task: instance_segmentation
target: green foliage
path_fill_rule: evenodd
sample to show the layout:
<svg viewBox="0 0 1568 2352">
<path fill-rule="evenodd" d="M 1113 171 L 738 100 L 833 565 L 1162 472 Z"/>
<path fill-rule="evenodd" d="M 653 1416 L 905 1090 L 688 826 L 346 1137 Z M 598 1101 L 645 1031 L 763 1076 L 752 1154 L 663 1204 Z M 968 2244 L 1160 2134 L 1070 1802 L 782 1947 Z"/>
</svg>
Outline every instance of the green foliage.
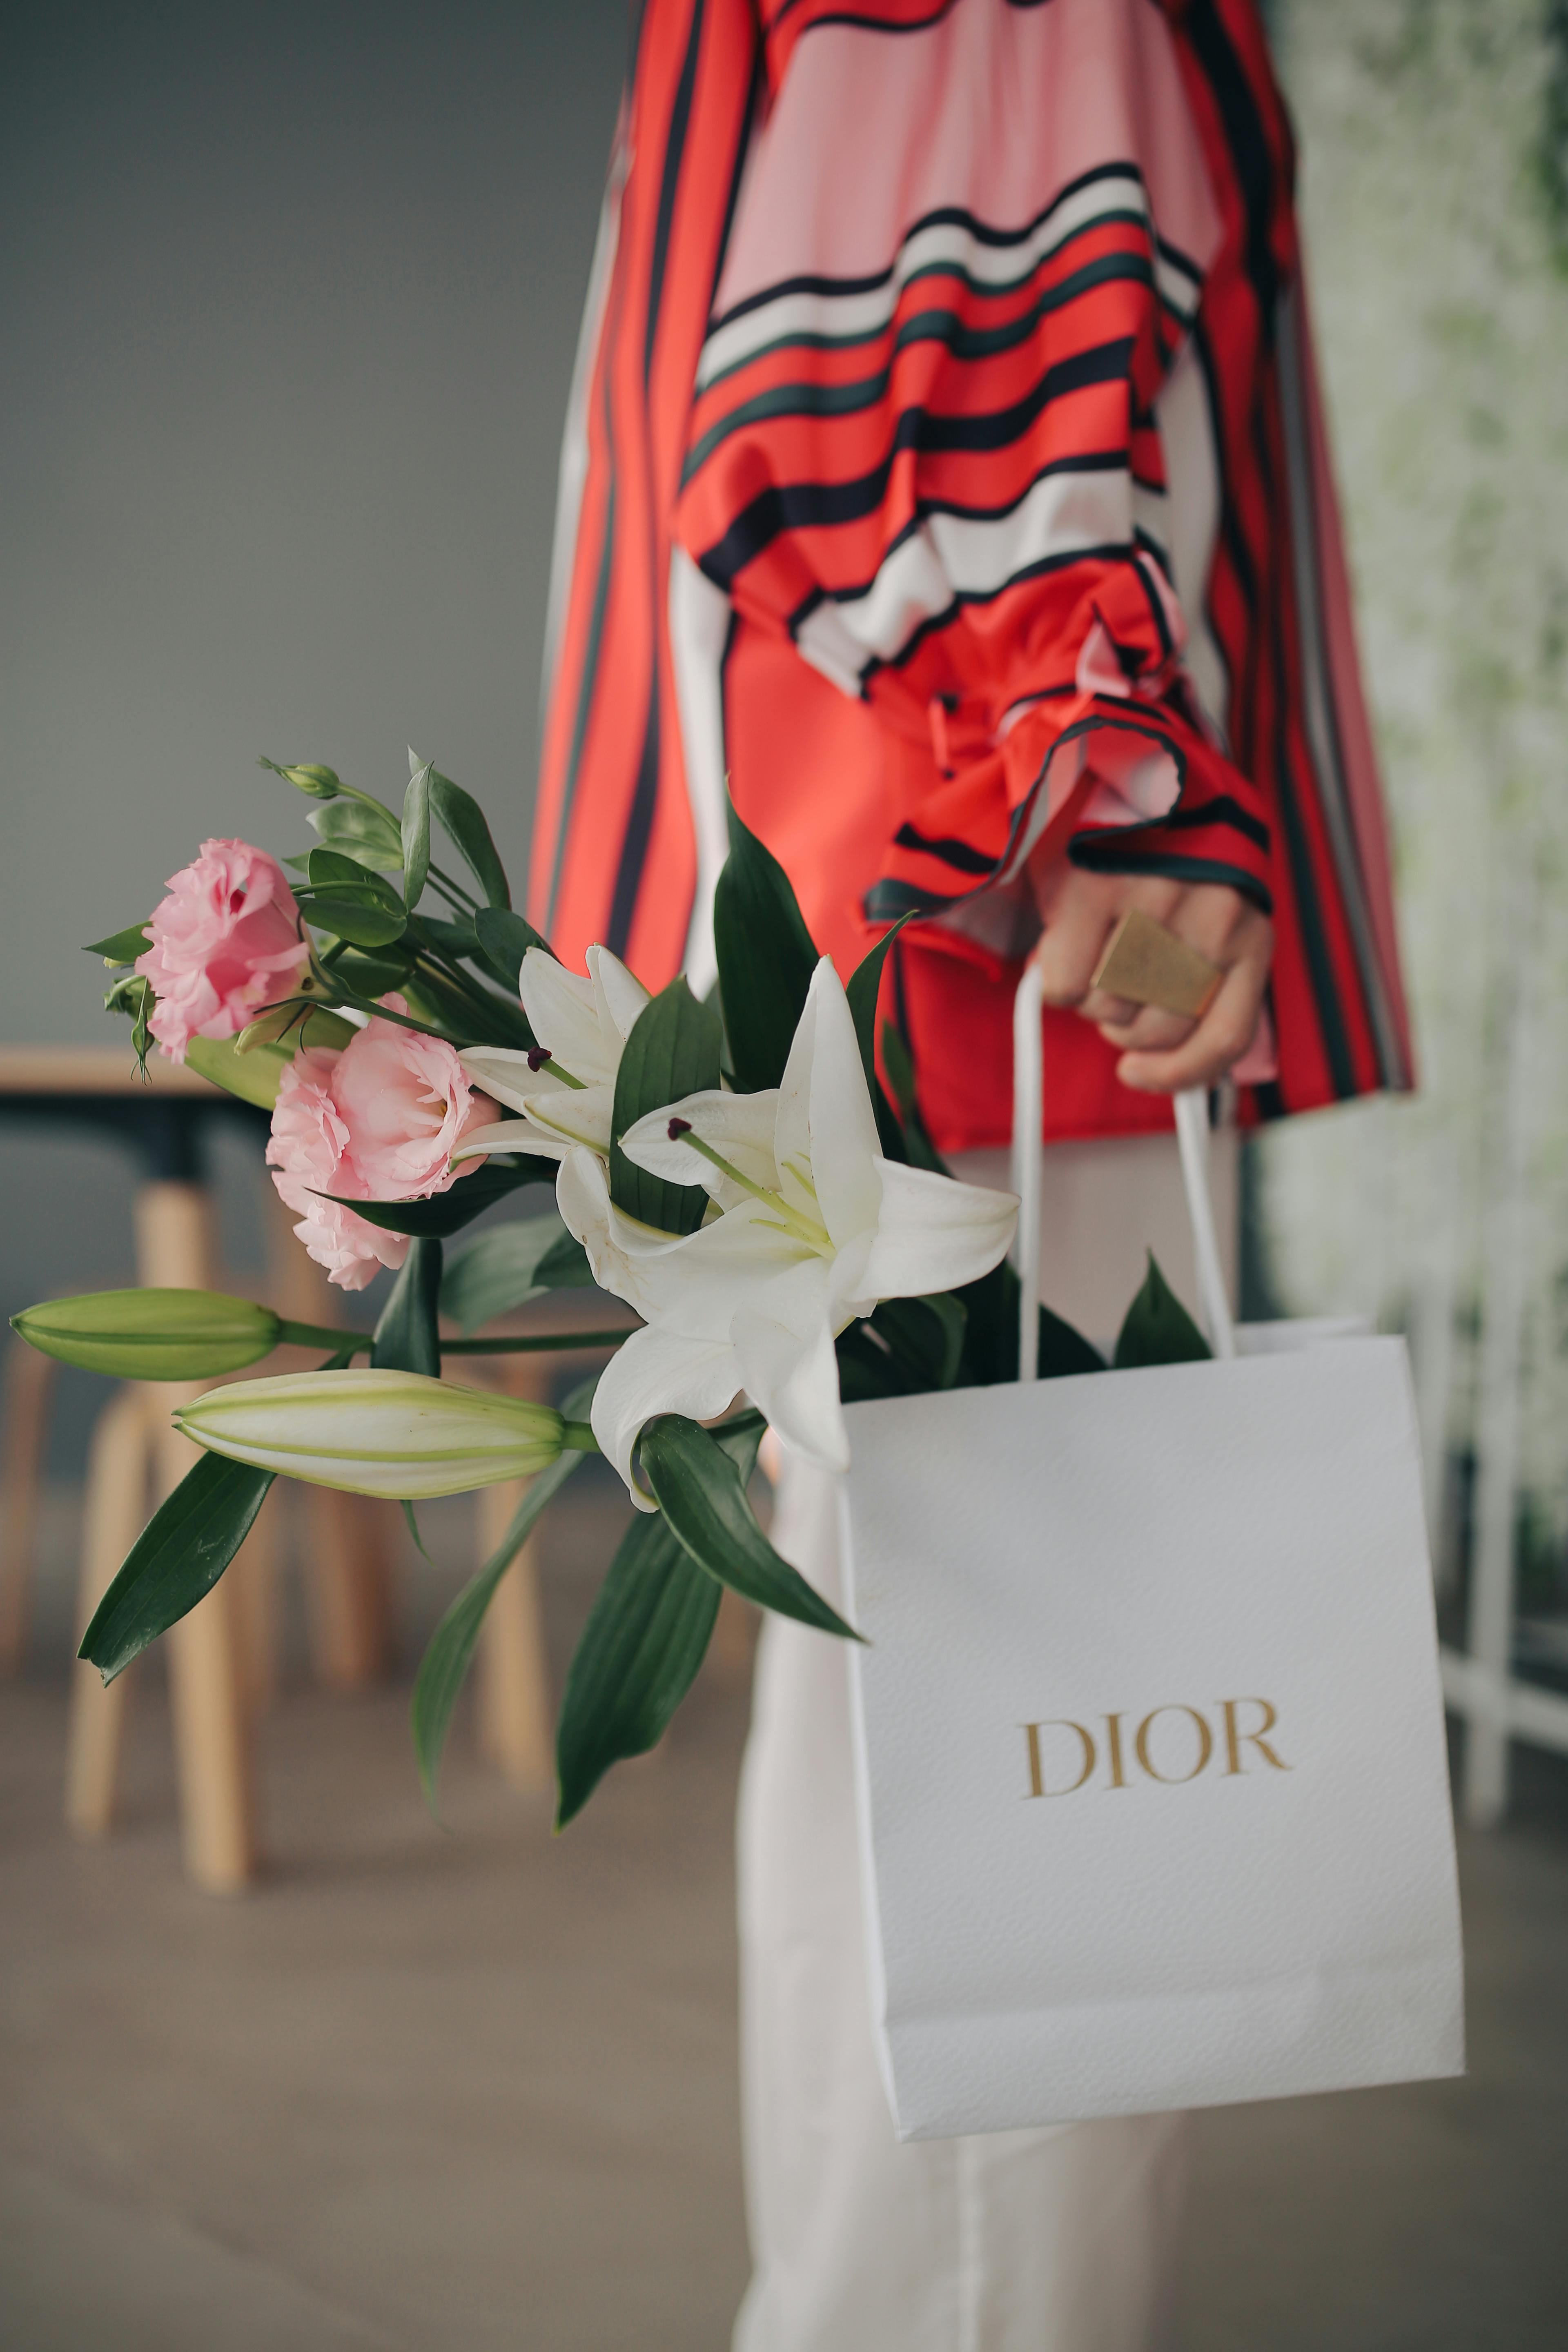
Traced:
<svg viewBox="0 0 1568 2352">
<path fill-rule="evenodd" d="M 466 1334 L 547 1290 L 592 1286 L 593 1276 L 585 1253 L 553 1209 L 539 1215 L 497 1226 L 473 1241 L 446 1270 L 440 1295 L 440 1307 Z"/>
<path fill-rule="evenodd" d="M 1151 1251 L 1145 1280 L 1131 1303 L 1116 1342 L 1112 1362 L 1117 1370 L 1210 1359 L 1213 1351 L 1201 1331 L 1167 1285 Z"/>
<path fill-rule="evenodd" d="M 906 1163 L 911 1157 L 901 1124 L 881 1085 L 876 1064 L 877 1013 L 881 976 L 889 948 L 911 916 L 906 915 L 889 929 L 864 958 L 850 978 L 846 993 L 854 1024 L 884 1157 Z"/>
<path fill-rule="evenodd" d="M 308 921 L 356 947 L 373 950 L 391 944 L 402 936 L 407 920 L 400 896 L 385 879 L 338 850 L 323 847 L 310 852 L 307 863 L 309 887 L 296 894 Z"/>
<path fill-rule="evenodd" d="M 779 1085 L 818 958 L 786 874 L 764 845 L 748 830 L 731 807 L 729 812 L 730 852 L 717 883 L 714 906 L 714 933 L 724 1020 L 736 1087 L 747 1093 Z"/>
<path fill-rule="evenodd" d="M 396 823 L 377 803 L 364 800 L 339 798 L 311 810 L 307 821 L 323 843 L 368 869 L 397 870 L 404 866 L 403 842 Z"/>
<path fill-rule="evenodd" d="M 216 1040 L 192 1036 L 186 1049 L 186 1064 L 211 1083 L 255 1107 L 269 1111 L 274 1106 L 284 1071 L 293 1059 L 294 1042 L 254 1046 L 241 1053 L 235 1039 Z"/>
<path fill-rule="evenodd" d="M 594 1604 L 569 1671 L 557 1728 L 558 1831 L 577 1813 L 614 1762 L 648 1751 L 658 1744 L 701 1664 L 720 1607 L 721 1585 L 693 1559 L 661 1514 L 638 1513 L 624 1537 Z M 743 1486 L 750 1478 L 762 1433 L 760 1417 L 748 1417 L 745 1426 L 714 1435 Z"/>
<path fill-rule="evenodd" d="M 553 1184 L 556 1172 L 553 1161 L 531 1157 L 521 1158 L 513 1163 L 493 1157 L 477 1165 L 471 1174 L 460 1176 L 448 1191 L 422 1201 L 370 1202 L 343 1198 L 339 1202 L 382 1230 L 418 1237 L 440 1239 L 451 1236 L 507 1194 L 531 1184 Z"/>
<path fill-rule="evenodd" d="M 112 967 L 130 967 L 147 950 L 151 943 L 147 925 L 142 923 L 129 927 L 97 942 L 89 943 L 84 951 L 101 957 L 106 965 Z"/>
<path fill-rule="evenodd" d="M 377 1322 L 372 1342 L 369 1360 L 372 1368 L 410 1371 L 439 1379 L 441 1367 L 437 1311 L 442 1278 L 442 1244 L 438 1238 L 416 1238 L 411 1242 L 408 1255 Z"/>
<path fill-rule="evenodd" d="M 479 955 L 483 966 L 514 1001 L 518 995 L 521 969 L 525 951 L 532 946 L 552 954 L 548 943 L 525 919 L 507 908 L 490 907 L 479 908 L 474 919 Z"/>
<path fill-rule="evenodd" d="M 205 1453 L 148 1523 L 102 1598 L 83 1637 L 79 1655 L 98 1666 L 107 1685 L 153 1641 L 190 1611 L 210 1591 L 242 1546 L 275 1475 Z"/>
<path fill-rule="evenodd" d="M 469 793 L 431 767 L 427 774 L 431 808 L 474 875 L 491 907 L 510 908 L 510 894 L 507 877 L 480 807 Z"/>
<path fill-rule="evenodd" d="M 619 1065 L 614 1097 L 610 1182 L 612 1199 L 623 1212 L 673 1235 L 693 1232 L 700 1223 L 709 1199 L 701 1185 L 673 1185 L 634 1165 L 619 1148 L 619 1139 L 639 1118 L 695 1092 L 719 1087 L 721 1027 L 714 1009 L 697 1001 L 680 977 L 646 1004 L 626 1039 Z"/>
<path fill-rule="evenodd" d="M 930 1139 L 918 1108 L 914 1067 L 910 1050 L 900 1032 L 891 1024 L 884 1024 L 881 1034 L 883 1059 L 899 1112 L 907 1157 L 910 1164 L 944 1176 L 952 1173 Z"/>
<path fill-rule="evenodd" d="M 639 1441 L 643 1474 L 672 1531 L 700 1567 L 748 1599 L 816 1629 L 856 1639 L 853 1630 L 772 1547 L 753 1514 L 736 1462 L 713 1433 L 683 1415 L 659 1414 L 645 1425 Z"/>
<path fill-rule="evenodd" d="M 428 876 L 430 840 L 430 762 L 419 763 L 410 751 L 410 778 L 405 793 L 400 828 L 401 862 L 405 874 L 404 893 L 405 906 L 410 914 L 416 908 Z"/>
<path fill-rule="evenodd" d="M 342 790 L 341 781 L 331 768 L 319 763 L 307 763 L 285 766 L 261 756 L 258 761 L 258 765 L 289 782 L 308 796 L 324 802 L 333 800 Z"/>
</svg>

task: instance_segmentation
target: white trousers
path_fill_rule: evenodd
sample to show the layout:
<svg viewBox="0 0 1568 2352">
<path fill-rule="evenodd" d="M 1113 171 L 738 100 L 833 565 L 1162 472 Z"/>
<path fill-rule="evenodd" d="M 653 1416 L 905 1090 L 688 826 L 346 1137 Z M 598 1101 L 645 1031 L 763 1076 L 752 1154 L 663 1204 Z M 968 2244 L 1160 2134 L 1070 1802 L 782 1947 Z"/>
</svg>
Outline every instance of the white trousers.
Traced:
<svg viewBox="0 0 1568 2352">
<path fill-rule="evenodd" d="M 837 1640 L 769 1616 L 759 1644 L 752 1726 L 742 1779 L 739 1831 L 742 2107 L 748 2221 L 755 2271 L 736 2324 L 733 2352 L 1148 2352 L 1166 2342 L 1188 2152 L 1184 2117 L 1129 2118 L 950 2140 L 898 2143 L 876 2063 L 864 1950 L 861 1874 L 855 1818 L 846 1648 Z M 1158 1225 L 1163 1265 L 1180 1291 L 1191 1296 L 1191 1258 L 1179 1214 L 1173 1148 L 1163 1138 L 1151 1144 L 1058 1146 L 1047 1190 L 1044 1296 L 1100 1338 L 1111 1334 L 1142 1270 L 1138 1227 Z M 787 1460 L 774 1505 L 775 1546 L 830 1600 L 840 1599 L 835 1496 L 826 1477 Z M 1108 1169 L 1121 1244 L 1107 1285 L 1107 1254 L 1087 1247 Z M 1070 1301 L 1051 1276 L 1053 1259 L 1071 1264 Z M 996 1181 L 988 1166 L 959 1171 Z M 1078 1223 L 1062 1213 L 1079 1197 Z"/>
</svg>

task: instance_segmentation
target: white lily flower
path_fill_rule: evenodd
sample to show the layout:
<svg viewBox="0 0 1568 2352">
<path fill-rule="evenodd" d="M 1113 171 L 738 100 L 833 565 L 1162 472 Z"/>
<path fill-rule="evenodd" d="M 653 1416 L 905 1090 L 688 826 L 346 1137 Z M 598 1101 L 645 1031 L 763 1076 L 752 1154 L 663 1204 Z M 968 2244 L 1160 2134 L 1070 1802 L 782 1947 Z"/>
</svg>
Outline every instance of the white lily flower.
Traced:
<svg viewBox="0 0 1568 2352">
<path fill-rule="evenodd" d="M 495 1150 L 517 1150 L 560 1158 L 578 1145 L 608 1156 L 616 1079 L 626 1041 L 649 994 L 610 950 L 596 945 L 587 950 L 587 976 L 574 974 L 541 948 L 527 950 L 520 974 L 520 1000 L 543 1054 L 513 1049 L 474 1047 L 460 1055 L 465 1071 L 482 1090 L 523 1116 L 468 1131 L 453 1155 L 453 1163 Z"/>
<path fill-rule="evenodd" d="M 886 1160 L 881 1152 L 852 1017 L 830 961 L 818 963 L 780 1088 L 750 1096 L 699 1093 L 637 1122 L 620 1140 L 628 1158 L 671 1182 L 704 1181 L 722 1213 L 689 1236 L 669 1237 L 626 1215 L 610 1202 L 605 1165 L 586 1150 L 563 1159 L 556 1192 L 563 1219 L 586 1249 L 597 1284 L 632 1304 L 648 1326 L 624 1343 L 600 1381 L 592 1412 L 595 1437 L 645 1508 L 631 1475 L 632 1454 L 644 1421 L 665 1410 L 710 1419 L 744 1389 L 788 1447 L 833 1470 L 848 1465 L 834 1343 L 837 1334 L 883 1299 L 950 1290 L 981 1277 L 1006 1254 L 1016 1214 L 1016 1198 Z"/>
</svg>

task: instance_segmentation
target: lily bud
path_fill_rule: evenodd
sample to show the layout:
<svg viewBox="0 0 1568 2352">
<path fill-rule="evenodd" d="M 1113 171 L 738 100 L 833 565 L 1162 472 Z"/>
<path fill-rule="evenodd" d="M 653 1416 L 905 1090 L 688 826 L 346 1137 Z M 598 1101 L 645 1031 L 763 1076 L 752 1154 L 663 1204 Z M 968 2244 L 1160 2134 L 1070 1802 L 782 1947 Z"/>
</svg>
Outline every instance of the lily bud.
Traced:
<svg viewBox="0 0 1568 2352">
<path fill-rule="evenodd" d="M 279 1344 L 280 1321 L 268 1308 L 247 1300 L 205 1290 L 150 1287 L 105 1292 L 46 1302 L 25 1310 L 11 1319 L 17 1333 L 40 1351 L 73 1366 L 118 1378 L 157 1381 L 204 1379 L 241 1369 L 260 1360 Z"/>
<path fill-rule="evenodd" d="M 548 1405 L 388 1369 L 354 1369 L 290 1375 L 237 1383 L 214 1391 L 176 1412 L 174 1421 L 184 1433 L 213 1453 L 307 1482 L 402 1501 L 430 1498 L 531 1475 L 549 1466 L 563 1452 L 568 1424 Z M 573 1430 L 577 1443 L 588 1433 Z"/>
</svg>

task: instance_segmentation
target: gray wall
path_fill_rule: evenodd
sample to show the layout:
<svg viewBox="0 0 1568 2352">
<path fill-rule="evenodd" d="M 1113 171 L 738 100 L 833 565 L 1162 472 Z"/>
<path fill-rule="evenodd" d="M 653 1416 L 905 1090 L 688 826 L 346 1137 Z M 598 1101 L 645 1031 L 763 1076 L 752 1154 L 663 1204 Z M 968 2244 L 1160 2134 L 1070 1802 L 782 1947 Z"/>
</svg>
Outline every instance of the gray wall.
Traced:
<svg viewBox="0 0 1568 2352">
<path fill-rule="evenodd" d="M 388 799 L 402 793 L 409 740 L 483 797 L 516 884 L 525 866 L 555 460 L 624 58 L 626 0 L 471 0 L 446 9 L 398 0 L 92 6 L 8 5 L 0 99 L 1 514 L 0 730 L 5 821 L 0 872 L 0 1039 L 121 1042 L 128 1033 L 99 1011 L 100 972 L 77 944 L 142 916 L 205 832 L 237 834 L 279 850 L 305 846 L 304 803 L 255 767 L 255 755 L 322 759 Z M 0 1304 L 131 1277 L 125 1165 L 111 1148 L 0 1126 Z M 247 1259 L 244 1155 L 228 1157 L 234 1254 Z"/>
</svg>

